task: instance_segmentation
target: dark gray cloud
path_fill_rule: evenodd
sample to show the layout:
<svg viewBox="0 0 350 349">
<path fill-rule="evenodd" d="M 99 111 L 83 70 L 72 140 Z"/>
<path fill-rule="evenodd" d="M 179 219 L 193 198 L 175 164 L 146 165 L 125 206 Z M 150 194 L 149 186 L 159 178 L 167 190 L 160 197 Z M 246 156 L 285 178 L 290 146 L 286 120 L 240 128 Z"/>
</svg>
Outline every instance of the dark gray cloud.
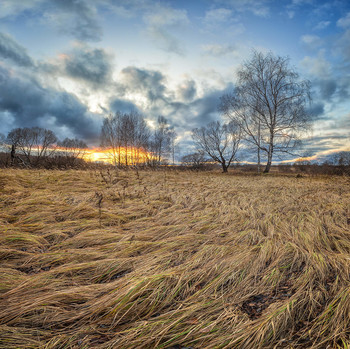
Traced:
<svg viewBox="0 0 350 349">
<path fill-rule="evenodd" d="M 124 68 L 121 72 L 121 77 L 122 89 L 126 92 L 136 92 L 140 93 L 147 98 L 150 103 L 152 103 L 160 99 L 164 100 L 165 96 L 164 96 L 166 89 L 165 83 L 166 81 L 165 76 L 161 72 L 152 70 L 143 69 L 129 66 L 131 67 Z"/>
<path fill-rule="evenodd" d="M 113 72 L 112 59 L 111 55 L 102 49 L 93 49 L 86 46 L 79 46 L 69 53 L 65 59 L 65 71 L 71 78 L 83 80 L 96 85 L 107 85 L 111 79 L 112 73 Z"/>
<path fill-rule="evenodd" d="M 110 111 L 115 112 L 119 111 L 123 113 L 131 113 L 129 112 L 135 111 L 139 112 L 139 108 L 132 102 L 127 100 L 117 98 L 113 98 L 110 102 Z"/>
<path fill-rule="evenodd" d="M 197 99 L 190 104 L 191 109 L 194 111 L 195 116 L 192 121 L 195 126 L 193 127 L 203 126 L 209 123 L 209 122 L 218 120 L 220 116 L 218 109 L 220 101 L 220 97 L 232 91 L 232 84 L 228 84 L 225 88 L 221 90 L 217 90 L 209 91 L 201 98 Z"/>
<path fill-rule="evenodd" d="M 155 119 L 158 115 L 164 115 L 182 133 L 191 130 L 192 128 L 199 127 L 219 118 L 218 105 L 223 94 L 232 90 L 232 83 L 223 89 L 211 90 L 207 90 L 202 97 L 196 99 L 197 93 L 197 88 L 194 80 L 189 79 L 178 85 L 175 91 L 169 90 L 167 86 L 167 82 L 166 78 L 160 71 L 143 69 L 134 67 L 128 67 L 123 69 L 120 75 L 120 87 L 117 93 L 119 97 L 112 101 L 111 106 L 118 110 L 134 108 L 136 104 L 138 109 L 148 117 Z M 130 105 L 130 101 L 124 101 L 129 94 L 138 96 Z"/>
<path fill-rule="evenodd" d="M 194 80 L 187 80 L 178 86 L 178 87 L 177 91 L 181 100 L 186 101 L 191 101 L 196 95 L 197 91 L 196 84 Z"/>
<path fill-rule="evenodd" d="M 14 76 L 0 66 L 0 111 L 4 122 L 13 127 L 36 126 L 46 127 L 55 130 L 65 129 L 73 135 L 88 140 L 94 140 L 98 137 L 99 129 L 99 120 L 97 116 L 89 112 L 84 104 L 83 104 L 73 95 L 64 91 L 42 86 L 36 79 L 32 78 L 21 79 Z"/>
<path fill-rule="evenodd" d="M 322 118 L 323 115 L 324 117 L 324 104 L 321 102 L 317 102 L 312 104 L 307 109 L 308 116 L 309 115 L 314 120 L 316 120 Z"/>
<path fill-rule="evenodd" d="M 337 87 L 337 82 L 333 79 L 329 79 L 327 80 L 323 80 L 319 81 L 319 84 L 321 96 L 323 99 L 330 100 L 336 91 Z"/>
<path fill-rule="evenodd" d="M 303 149 L 312 155 L 310 156 L 324 152 L 325 157 L 330 149 L 342 149 L 346 144 L 348 140 L 348 136 L 344 135 L 334 132 L 329 132 L 321 136 L 317 136 L 308 138 L 303 141 Z M 318 160 L 322 159 L 324 157 L 320 156 Z"/>
<path fill-rule="evenodd" d="M 29 67 L 33 66 L 35 64 L 31 58 L 27 53 L 25 48 L 17 43 L 12 37 L 6 34 L 0 32 L 0 57 L 7 59 L 20 66 Z"/>
</svg>

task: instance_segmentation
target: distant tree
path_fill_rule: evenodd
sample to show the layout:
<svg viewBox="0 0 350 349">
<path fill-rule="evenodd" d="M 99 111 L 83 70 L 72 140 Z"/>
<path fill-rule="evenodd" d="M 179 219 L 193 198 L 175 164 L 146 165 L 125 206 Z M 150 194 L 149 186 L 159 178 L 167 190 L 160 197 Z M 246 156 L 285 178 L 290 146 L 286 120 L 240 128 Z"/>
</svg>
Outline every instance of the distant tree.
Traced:
<svg viewBox="0 0 350 349">
<path fill-rule="evenodd" d="M 135 112 L 122 114 L 121 112 L 116 112 L 115 115 L 110 115 L 103 120 L 103 124 L 101 130 L 101 147 L 105 148 L 109 153 L 112 160 L 115 165 L 134 165 L 146 161 L 147 155 L 149 151 L 149 145 L 150 131 L 142 115 Z"/>
<path fill-rule="evenodd" d="M 0 133 L 0 147 L 4 147 L 8 144 L 6 144 L 6 139 L 4 134 Z"/>
<path fill-rule="evenodd" d="M 53 145 L 57 142 L 57 138 L 53 132 L 53 131 L 46 129 L 38 127 L 33 127 L 31 128 L 17 128 L 10 131 L 7 137 L 7 142 L 12 146 L 11 154 L 11 158 L 13 161 L 16 157 L 16 151 L 18 150 L 21 154 L 25 156 L 28 165 L 34 164 L 38 164 L 42 159 L 51 155 L 54 151 Z"/>
<path fill-rule="evenodd" d="M 206 160 L 205 154 L 204 151 L 199 151 L 194 153 L 188 154 L 186 155 L 181 158 L 181 164 L 184 166 L 189 167 L 196 170 L 201 169 L 204 167 Z"/>
<path fill-rule="evenodd" d="M 331 157 L 330 162 L 333 166 L 337 166 L 338 168 L 338 173 L 349 175 L 350 175 L 350 151 L 342 151 L 335 154 Z"/>
<path fill-rule="evenodd" d="M 169 135 L 169 149 L 172 161 L 172 165 L 175 165 L 175 155 L 177 147 L 177 143 L 176 138 L 177 140 L 177 134 L 174 128 L 170 128 L 168 135 Z"/>
<path fill-rule="evenodd" d="M 170 134 L 171 130 L 168 121 L 165 117 L 161 116 L 159 116 L 157 120 L 157 124 L 154 133 L 153 145 L 154 151 L 153 150 L 154 155 L 157 160 L 158 164 L 159 164 L 165 159 L 166 155 L 168 155 L 170 148 L 170 139 L 171 135 Z"/>
<path fill-rule="evenodd" d="M 120 112 L 116 112 L 115 115 L 110 114 L 108 117 L 104 118 L 103 123 L 101 130 L 101 147 L 106 149 L 108 152 L 114 165 L 121 165 L 121 149 L 122 145 L 121 128 L 121 123 L 122 115 Z"/>
<path fill-rule="evenodd" d="M 269 53 L 265 55 L 255 51 L 251 59 L 245 62 L 237 73 L 238 78 L 233 93 L 224 95 L 221 99 L 221 109 L 227 117 L 240 125 L 245 139 L 256 147 L 258 154 L 258 163 L 260 163 L 260 151 L 266 155 L 267 161 L 264 171 L 269 173 L 274 153 L 291 153 L 300 143 L 300 135 L 310 126 L 310 118 L 305 107 L 310 100 L 310 83 L 306 81 L 299 81 L 299 75 L 289 65 L 289 59 Z"/>
<path fill-rule="evenodd" d="M 122 136 L 122 144 L 124 148 L 124 159 L 125 165 L 136 165 L 141 162 L 145 161 L 144 157 L 148 152 L 150 132 L 148 127 L 143 117 L 139 114 L 135 112 L 123 115 L 121 126 Z"/>
<path fill-rule="evenodd" d="M 88 146 L 87 145 L 84 141 L 74 138 L 75 139 L 66 138 L 62 141 L 58 141 L 57 144 L 59 152 L 61 156 L 65 157 L 66 161 L 69 165 L 74 165 L 77 159 L 83 159 L 85 154 L 86 154 Z"/>
<path fill-rule="evenodd" d="M 350 166 L 350 151 L 342 151 L 333 155 L 330 161 L 335 165 L 340 166 Z"/>
<path fill-rule="evenodd" d="M 219 121 L 209 123 L 206 127 L 197 128 L 192 130 L 192 137 L 198 148 L 202 151 L 206 153 L 209 157 L 222 166 L 223 172 L 227 172 L 230 165 L 235 159 L 241 138 L 241 131 L 240 126 L 236 123 L 231 121 L 230 123 L 222 125 Z"/>
</svg>

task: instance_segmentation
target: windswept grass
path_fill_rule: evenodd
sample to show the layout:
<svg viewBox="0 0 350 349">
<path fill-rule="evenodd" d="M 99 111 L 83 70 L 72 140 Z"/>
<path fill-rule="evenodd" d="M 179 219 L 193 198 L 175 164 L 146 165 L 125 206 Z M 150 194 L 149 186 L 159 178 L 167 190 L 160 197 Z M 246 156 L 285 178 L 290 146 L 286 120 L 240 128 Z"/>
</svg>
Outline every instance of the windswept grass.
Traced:
<svg viewBox="0 0 350 349">
<path fill-rule="evenodd" d="M 348 178 L 305 178 L 266 176 L 238 176 L 209 173 L 119 171 L 106 173 L 89 171 L 0 170 L 0 348 L 232 348 L 350 348 L 350 183 Z"/>
</svg>

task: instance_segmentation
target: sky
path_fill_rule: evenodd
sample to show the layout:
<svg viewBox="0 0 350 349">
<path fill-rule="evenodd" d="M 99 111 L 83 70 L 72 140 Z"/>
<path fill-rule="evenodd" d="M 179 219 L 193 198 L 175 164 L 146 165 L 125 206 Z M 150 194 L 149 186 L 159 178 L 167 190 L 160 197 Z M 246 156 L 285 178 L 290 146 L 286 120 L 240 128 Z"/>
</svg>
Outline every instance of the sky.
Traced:
<svg viewBox="0 0 350 349">
<path fill-rule="evenodd" d="M 91 146 L 98 146 L 102 121 L 109 113 L 139 111 L 152 126 L 159 115 L 165 116 L 175 128 L 183 154 L 192 149 L 191 130 L 222 118 L 217 110 L 221 95 L 233 90 L 237 69 L 256 50 L 290 58 L 290 63 L 299 73 L 301 78 L 311 80 L 313 104 L 308 109 L 314 120 L 313 127 L 304 140 L 306 153 L 316 156 L 350 148 L 350 0 L 210 0 L 196 1 L 173 0 L 163 1 L 139 0 L 0 0 L 0 133 L 6 135 L 12 128 L 37 126 L 52 129 L 61 140 L 66 137 L 83 139 Z"/>
</svg>

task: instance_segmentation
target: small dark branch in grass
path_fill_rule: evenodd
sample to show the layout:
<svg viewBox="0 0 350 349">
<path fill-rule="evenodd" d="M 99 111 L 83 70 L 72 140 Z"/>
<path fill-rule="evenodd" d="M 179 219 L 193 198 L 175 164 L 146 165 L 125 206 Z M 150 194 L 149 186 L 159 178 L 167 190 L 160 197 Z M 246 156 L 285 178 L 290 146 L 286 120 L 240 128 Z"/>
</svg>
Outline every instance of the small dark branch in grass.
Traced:
<svg viewBox="0 0 350 349">
<path fill-rule="evenodd" d="M 99 192 L 95 192 L 95 195 L 97 199 L 97 206 L 99 210 L 99 224 L 101 228 L 102 225 L 102 208 L 103 194 Z"/>
</svg>

